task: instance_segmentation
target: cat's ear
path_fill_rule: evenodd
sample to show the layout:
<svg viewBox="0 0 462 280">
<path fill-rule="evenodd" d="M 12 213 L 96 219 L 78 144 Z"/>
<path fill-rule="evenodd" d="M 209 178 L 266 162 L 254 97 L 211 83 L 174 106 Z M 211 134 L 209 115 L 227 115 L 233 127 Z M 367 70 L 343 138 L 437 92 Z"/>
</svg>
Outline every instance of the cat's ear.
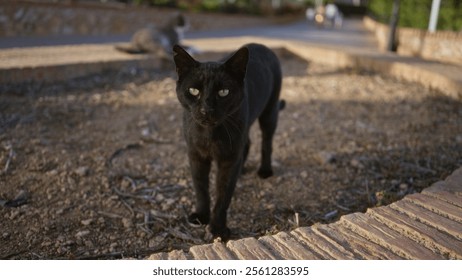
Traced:
<svg viewBox="0 0 462 280">
<path fill-rule="evenodd" d="M 198 65 L 199 63 L 190 56 L 183 48 L 178 45 L 174 45 L 173 48 L 173 56 L 176 67 L 176 71 L 179 77 L 183 76 L 185 74 Z"/>
<path fill-rule="evenodd" d="M 247 47 L 242 47 L 228 59 L 225 63 L 225 67 L 234 75 L 236 79 L 243 81 L 245 77 L 249 56 L 249 52 Z"/>
</svg>

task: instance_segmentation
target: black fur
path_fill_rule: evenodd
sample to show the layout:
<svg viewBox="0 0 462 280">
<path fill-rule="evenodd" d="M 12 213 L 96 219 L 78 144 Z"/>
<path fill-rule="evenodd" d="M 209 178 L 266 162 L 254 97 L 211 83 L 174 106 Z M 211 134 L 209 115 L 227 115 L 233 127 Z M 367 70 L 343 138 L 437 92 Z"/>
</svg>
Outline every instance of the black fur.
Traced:
<svg viewBox="0 0 462 280">
<path fill-rule="evenodd" d="M 274 53 L 263 45 L 250 44 L 241 48 L 232 55 L 222 61 L 201 63 L 195 60 L 183 49 L 177 45 L 173 48 L 178 79 L 176 92 L 179 100 L 184 109 L 183 125 L 192 177 L 196 195 L 196 210 L 189 218 L 191 222 L 208 224 L 212 234 L 225 240 L 229 238 L 230 232 L 226 225 L 227 213 L 238 177 L 246 160 L 250 145 L 249 128 L 257 118 L 262 132 L 261 164 L 257 174 L 263 179 L 273 175 L 271 164 L 272 140 L 277 125 L 278 113 L 285 103 L 279 100 L 282 78 L 279 61 Z M 217 163 L 216 190 L 217 197 L 211 213 L 210 211 L 209 176 L 212 160 Z"/>
</svg>

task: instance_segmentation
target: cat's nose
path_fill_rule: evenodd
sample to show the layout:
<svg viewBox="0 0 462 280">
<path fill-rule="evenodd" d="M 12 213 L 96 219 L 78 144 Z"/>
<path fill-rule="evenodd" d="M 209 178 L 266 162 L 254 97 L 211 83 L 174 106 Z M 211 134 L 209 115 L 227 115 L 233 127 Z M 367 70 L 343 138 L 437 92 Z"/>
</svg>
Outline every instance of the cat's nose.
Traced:
<svg viewBox="0 0 462 280">
<path fill-rule="evenodd" d="M 213 112 L 213 109 L 205 107 L 201 107 L 199 111 L 200 111 L 200 113 L 204 115 L 209 114 Z"/>
</svg>

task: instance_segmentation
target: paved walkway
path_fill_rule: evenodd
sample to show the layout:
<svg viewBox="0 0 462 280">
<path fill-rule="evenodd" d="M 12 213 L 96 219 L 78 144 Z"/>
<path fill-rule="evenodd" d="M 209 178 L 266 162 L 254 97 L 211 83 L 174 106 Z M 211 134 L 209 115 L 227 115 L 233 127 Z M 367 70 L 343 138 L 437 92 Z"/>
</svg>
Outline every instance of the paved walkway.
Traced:
<svg viewBox="0 0 462 280">
<path fill-rule="evenodd" d="M 457 98 L 462 98 L 462 67 L 455 65 L 447 64 L 415 58 L 399 56 L 395 54 L 381 52 L 377 50 L 374 40 L 371 34 L 365 30 L 360 21 L 356 20 L 346 21 L 343 29 L 318 29 L 314 27 L 310 27 L 304 22 L 275 26 L 249 28 L 244 30 L 240 29 L 191 33 L 185 43 L 195 46 L 202 51 L 212 50 L 233 51 L 245 43 L 252 42 L 260 42 L 275 47 L 285 48 L 306 59 L 313 61 L 332 64 L 339 67 L 351 67 L 380 72 L 402 79 L 417 82 Z M 98 38 L 81 36 L 68 36 L 54 39 L 46 38 L 46 44 L 56 43 L 52 46 L 7 48 L 1 49 L 1 46 L 8 46 L 41 45 L 38 38 L 9 39 L 8 45 L 5 40 L 0 40 L 0 83 L 7 83 L 34 80 L 49 82 L 68 80 L 75 77 L 97 73 L 109 69 L 134 68 L 132 67 L 157 68 L 162 65 L 159 59 L 146 55 L 130 55 L 116 51 L 113 46 L 122 37 L 116 36 L 103 36 Z M 67 42 L 73 45 L 63 45 Z"/>
<path fill-rule="evenodd" d="M 275 235 L 260 237 L 259 239 L 251 238 L 230 241 L 225 244 L 219 242 L 191 247 L 189 252 L 175 251 L 150 255 L 149 259 L 189 259 L 204 260 L 227 259 L 256 260 L 261 259 L 269 260 L 278 259 L 300 260 L 313 259 L 428 259 L 436 260 L 443 259 L 462 259 L 462 168 L 459 168 L 444 181 L 438 182 L 418 194 L 408 195 L 403 199 L 388 206 L 369 209 L 366 213 L 356 213 L 343 216 L 338 222 L 327 224 L 319 224 L 309 227 L 301 227 L 287 233 L 281 232 Z"/>
<path fill-rule="evenodd" d="M 374 49 L 378 47 L 372 34 L 364 28 L 360 19 L 346 19 L 341 29 L 325 28 L 321 29 L 309 24 L 305 21 L 300 21 L 288 24 L 280 25 L 282 24 L 254 27 L 250 26 L 244 29 L 238 28 L 222 30 L 206 31 L 198 31 L 186 33 L 186 39 L 192 39 L 215 38 L 227 38 L 249 36 L 258 36 L 277 39 L 292 40 L 297 40 L 319 44 L 326 44 L 331 45 L 367 48 Z M 106 44 L 112 44 L 130 41 L 130 35 L 104 35 L 100 36 L 88 35 L 63 35 L 61 36 L 47 36 L 41 37 L 35 36 L 10 38 L 12 37 L 0 38 L 0 49 L 17 48 L 42 47 L 73 45 Z"/>
</svg>

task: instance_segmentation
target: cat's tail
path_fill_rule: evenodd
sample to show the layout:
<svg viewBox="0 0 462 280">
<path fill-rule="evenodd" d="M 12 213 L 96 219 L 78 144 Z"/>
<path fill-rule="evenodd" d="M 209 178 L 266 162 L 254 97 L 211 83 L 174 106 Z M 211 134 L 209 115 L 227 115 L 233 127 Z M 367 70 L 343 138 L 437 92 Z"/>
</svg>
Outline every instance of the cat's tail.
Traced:
<svg viewBox="0 0 462 280">
<path fill-rule="evenodd" d="M 119 45 L 115 45 L 115 49 L 119 51 L 131 54 L 141 54 L 146 53 L 145 51 L 141 50 L 138 48 L 130 44 L 117 44 Z"/>
<path fill-rule="evenodd" d="M 284 99 L 280 99 L 282 100 L 279 100 L 279 109 L 280 111 L 284 109 L 286 105 L 286 101 Z"/>
</svg>

